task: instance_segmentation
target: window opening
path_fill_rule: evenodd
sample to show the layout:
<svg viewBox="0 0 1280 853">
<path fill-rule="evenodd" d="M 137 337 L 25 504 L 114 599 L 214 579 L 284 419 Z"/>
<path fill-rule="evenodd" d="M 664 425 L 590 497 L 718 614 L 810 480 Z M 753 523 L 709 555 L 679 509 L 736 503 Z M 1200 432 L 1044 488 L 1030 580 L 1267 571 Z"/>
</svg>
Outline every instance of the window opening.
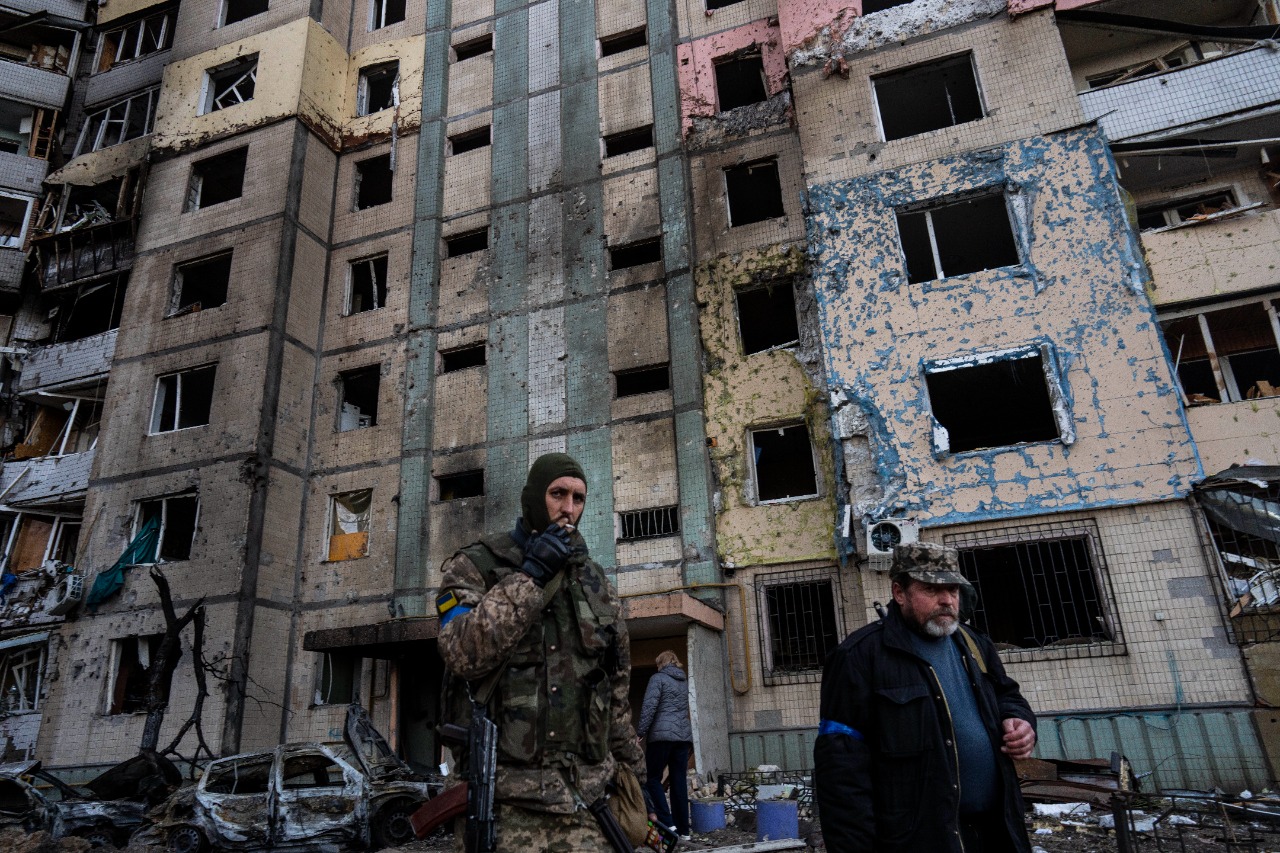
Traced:
<svg viewBox="0 0 1280 853">
<path fill-rule="evenodd" d="M 216 307 L 226 303 L 228 291 L 233 251 L 227 251 L 216 255 L 178 265 L 175 270 L 172 302 L 170 316 Z"/>
<path fill-rule="evenodd" d="M 250 796 L 267 794 L 270 789 L 270 783 L 273 757 L 269 754 L 230 758 L 225 761 L 213 763 L 209 767 L 204 781 L 205 791 L 210 794 Z"/>
<path fill-rule="evenodd" d="M 653 126 L 649 124 L 639 128 L 608 135 L 603 138 L 606 158 L 613 157 L 653 147 Z"/>
<path fill-rule="evenodd" d="M 1161 327 L 1188 405 L 1230 402 L 1280 395 L 1280 350 L 1277 346 L 1276 330 L 1280 322 L 1274 301 L 1269 299 L 1231 306 L 1161 321 Z"/>
<path fill-rule="evenodd" d="M 668 363 L 615 372 L 616 394 L 617 398 L 629 397 L 666 390 L 670 389 L 670 372 Z"/>
<path fill-rule="evenodd" d="M 997 192 L 919 210 L 897 212 L 897 224 L 910 283 L 920 283 L 1019 264 L 1020 260 L 1007 207 L 1003 193 Z"/>
<path fill-rule="evenodd" d="M 351 492 L 336 494 L 331 497 L 330 507 L 328 561 L 340 561 L 365 557 L 368 553 L 372 490 L 366 489 Z"/>
<path fill-rule="evenodd" d="M 473 130 L 457 134 L 449 138 L 451 154 L 456 155 L 491 145 L 491 126 L 485 126 Z"/>
<path fill-rule="evenodd" d="M 745 356 L 799 343 L 799 332 L 794 287 L 790 279 L 758 287 L 743 288 L 735 292 L 740 333 Z"/>
<path fill-rule="evenodd" d="M 40 567 L 47 558 L 48 548 L 57 519 L 55 516 L 46 516 L 22 513 L 17 517 L 16 528 L 7 552 L 6 571 L 16 575 L 23 571 Z"/>
<path fill-rule="evenodd" d="M 436 477 L 439 491 L 439 500 L 443 502 L 483 496 L 485 494 L 484 487 L 484 470 L 474 470 Z"/>
<path fill-rule="evenodd" d="M 72 290 L 70 294 L 62 298 L 54 308 L 55 331 L 53 338 L 54 343 L 64 343 L 80 340 L 118 328 L 121 319 L 128 278 L 128 272 L 102 280 L 82 285 Z"/>
<path fill-rule="evenodd" d="M 607 57 L 647 45 L 647 31 L 645 27 L 641 27 L 609 36 L 600 38 L 601 57 Z"/>
<path fill-rule="evenodd" d="M 807 425 L 800 423 L 757 430 L 750 432 L 752 457 L 758 501 L 765 502 L 817 496 L 817 477 Z"/>
<path fill-rule="evenodd" d="M 42 641 L 6 650 L 0 653 L 0 713 L 12 714 L 40 710 L 42 680 L 46 657 L 46 643 Z"/>
<path fill-rule="evenodd" d="M 209 207 L 241 197 L 247 163 L 247 146 L 194 162 L 188 187 L 186 210 L 190 211 Z"/>
<path fill-rule="evenodd" d="M 886 142 L 980 119 L 985 115 L 979 93 L 971 54 L 966 54 L 877 76 L 872 78 L 881 125 Z"/>
<path fill-rule="evenodd" d="M 622 512 L 618 512 L 619 526 L 618 541 L 638 541 L 663 537 L 677 534 L 680 530 L 680 518 L 678 506 L 663 506 Z"/>
<path fill-rule="evenodd" d="M 1191 41 L 1155 59 L 1145 60 L 1113 70 L 1088 76 L 1086 80 L 1088 87 L 1092 89 L 1125 82 L 1187 65 L 1222 52 L 1224 45 L 1212 46 Z"/>
<path fill-rule="evenodd" d="M 140 501 L 132 535 L 136 537 L 153 518 L 159 520 L 159 534 L 157 540 L 156 552 L 143 562 L 163 562 L 189 559 L 191 553 L 197 526 L 199 504 L 197 494 L 185 494 Z"/>
<path fill-rule="evenodd" d="M 396 23 L 402 22 L 405 18 L 406 4 L 405 0 L 371 0 L 370 32 Z"/>
<path fill-rule="evenodd" d="M 956 366 L 926 365 L 926 381 L 932 414 L 946 436 L 935 436 L 935 452 L 954 453 L 1026 443 L 1058 440 L 1062 436 L 1047 381 L 1044 358 L 1037 353 L 997 358 Z"/>
<path fill-rule="evenodd" d="M 399 65 L 398 60 L 361 69 L 360 76 L 357 109 L 357 115 L 363 116 L 392 108 L 398 99 Z"/>
<path fill-rule="evenodd" d="M 32 133 L 35 122 L 36 109 L 29 105 L 0 97 L 0 150 L 9 153 L 27 155 L 30 150 Z"/>
<path fill-rule="evenodd" d="M 655 237 L 608 248 L 610 270 L 617 270 L 624 269 L 662 261 L 662 247 L 660 238 Z"/>
<path fill-rule="evenodd" d="M 724 169 L 730 224 L 731 228 L 784 216 L 784 211 L 779 173 L 776 158 Z"/>
<path fill-rule="evenodd" d="M 270 6 L 268 0 L 224 0 L 221 26 L 226 26 L 266 12 Z"/>
<path fill-rule="evenodd" d="M 488 250 L 488 227 L 469 231 L 445 238 L 446 257 L 450 258 Z"/>
<path fill-rule="evenodd" d="M 388 256 L 384 254 L 375 257 L 359 259 L 350 263 L 350 291 L 348 296 L 346 313 L 349 315 L 378 309 L 386 306 L 387 290 Z"/>
<path fill-rule="evenodd" d="M 755 584 L 757 598 L 764 623 L 760 635 L 766 683 L 783 683 L 809 680 L 820 677 L 826 654 L 842 640 L 836 616 L 834 583 L 832 578 L 809 572 L 758 574 Z"/>
<path fill-rule="evenodd" d="M 101 35 L 97 71 L 104 72 L 117 65 L 167 49 L 171 46 L 174 10 L 166 10 L 105 32 Z"/>
<path fill-rule="evenodd" d="M 719 111 L 725 111 L 767 100 L 767 94 L 762 54 L 757 46 L 748 51 L 719 59 L 714 64 Z"/>
<path fill-rule="evenodd" d="M 1222 212 L 1235 209 L 1239 207 L 1235 193 L 1230 188 L 1209 193 L 1140 207 L 1138 211 L 1139 229 L 1145 231 L 1173 226 L 1188 222 L 1202 221 Z"/>
<path fill-rule="evenodd" d="M 320 654 L 319 668 L 314 699 L 314 705 L 345 705 L 359 701 L 359 687 L 362 671 L 362 659 L 354 654 L 342 652 L 328 652 Z M 338 783 L 342 781 L 339 772 Z"/>
<path fill-rule="evenodd" d="M 347 431 L 375 426 L 377 422 L 378 400 L 381 370 L 380 364 L 343 372 L 339 374 L 339 431 Z"/>
<path fill-rule="evenodd" d="M 392 200 L 392 192 L 393 174 L 390 153 L 365 159 L 356 163 L 356 211 L 387 203 Z"/>
<path fill-rule="evenodd" d="M 150 431 L 154 434 L 205 425 L 209 424 L 213 394 L 216 366 L 212 364 L 158 377 Z"/>
<path fill-rule="evenodd" d="M 146 711 L 146 701 L 153 659 L 160 646 L 161 635 L 130 636 L 112 641 L 114 664 L 108 699 L 108 715 L 115 715 L 136 713 Z"/>
<path fill-rule="evenodd" d="M 456 44 L 453 49 L 456 62 L 460 62 L 493 52 L 493 37 L 491 33 Z"/>
<path fill-rule="evenodd" d="M 82 525 L 79 521 L 66 521 L 60 518 L 57 525 L 53 543 L 50 549 L 50 559 L 69 566 L 75 565 L 78 546 Z M 100 404 L 98 404 L 98 412 L 96 417 L 100 419 Z"/>
<path fill-rule="evenodd" d="M 448 373 L 473 367 L 486 365 L 487 353 L 486 343 L 482 343 L 469 345 L 446 351 L 441 351 L 441 373 Z"/>
<path fill-rule="evenodd" d="M 34 199 L 0 192 L 0 247 L 21 249 L 24 244 Z"/>
<path fill-rule="evenodd" d="M 206 97 L 202 114 L 206 114 L 250 101 L 254 98 L 258 60 L 256 53 L 237 60 L 219 69 L 210 69 L 206 74 Z"/>
<path fill-rule="evenodd" d="M 709 10 L 713 10 L 737 4 L 745 0 L 706 0 L 706 8 Z"/>
<path fill-rule="evenodd" d="M 154 88 L 121 100 L 87 115 L 75 148 L 75 156 L 108 147 L 149 134 L 153 131 L 156 104 L 158 103 L 158 88 Z"/>
</svg>

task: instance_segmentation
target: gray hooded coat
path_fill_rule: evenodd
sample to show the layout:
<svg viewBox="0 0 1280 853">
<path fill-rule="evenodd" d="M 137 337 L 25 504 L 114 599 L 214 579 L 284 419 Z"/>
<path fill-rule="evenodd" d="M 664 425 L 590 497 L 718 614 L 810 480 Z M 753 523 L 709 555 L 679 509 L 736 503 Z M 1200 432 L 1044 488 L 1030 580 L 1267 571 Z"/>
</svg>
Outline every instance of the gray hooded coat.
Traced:
<svg viewBox="0 0 1280 853">
<path fill-rule="evenodd" d="M 689 719 L 687 681 L 685 672 L 678 666 L 668 664 L 652 676 L 647 686 L 637 731 L 640 736 L 651 742 L 665 741 L 670 742 L 692 742 L 691 724 Z"/>
</svg>

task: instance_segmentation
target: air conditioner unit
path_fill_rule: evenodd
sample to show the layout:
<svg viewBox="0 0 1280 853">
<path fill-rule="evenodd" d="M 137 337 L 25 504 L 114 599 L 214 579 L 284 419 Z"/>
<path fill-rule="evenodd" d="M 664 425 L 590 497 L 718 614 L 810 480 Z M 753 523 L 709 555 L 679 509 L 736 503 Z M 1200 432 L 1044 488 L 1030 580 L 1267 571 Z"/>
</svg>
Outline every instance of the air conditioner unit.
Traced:
<svg viewBox="0 0 1280 853">
<path fill-rule="evenodd" d="M 899 544 L 917 542 L 919 537 L 919 521 L 904 519 L 870 521 L 867 526 L 867 553 L 869 557 L 888 558 L 892 556 L 893 550 Z"/>
<path fill-rule="evenodd" d="M 51 597 L 51 603 L 47 610 L 50 615 L 64 615 L 71 612 L 82 600 L 84 592 L 84 579 L 82 575 L 73 573 L 62 576 Z"/>
</svg>

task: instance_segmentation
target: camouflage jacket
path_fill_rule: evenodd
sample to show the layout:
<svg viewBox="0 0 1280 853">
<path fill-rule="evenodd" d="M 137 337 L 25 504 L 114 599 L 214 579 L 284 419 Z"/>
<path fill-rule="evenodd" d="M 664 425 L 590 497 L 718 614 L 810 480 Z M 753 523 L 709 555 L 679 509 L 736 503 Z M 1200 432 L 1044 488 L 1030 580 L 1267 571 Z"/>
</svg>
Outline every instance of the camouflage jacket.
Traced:
<svg viewBox="0 0 1280 853">
<path fill-rule="evenodd" d="M 508 534 L 485 536 L 480 543 L 457 553 L 442 566 L 441 598 L 453 595 L 462 614 L 447 621 L 439 635 L 439 650 L 452 676 L 449 692 L 466 697 L 468 682 L 474 690 L 505 660 L 505 670 L 489 703 L 499 740 L 496 799 L 540 811 L 570 814 L 576 807 L 574 792 L 587 805 L 602 796 L 620 761 L 631 765 L 641 780 L 645 779 L 643 755 L 636 741 L 629 701 L 630 662 L 628 637 L 617 596 L 600 566 L 586 557 L 570 558 L 566 577 L 544 607 L 544 592 L 517 568 L 524 554 Z M 497 560 L 483 560 L 475 548 L 486 548 Z"/>
</svg>

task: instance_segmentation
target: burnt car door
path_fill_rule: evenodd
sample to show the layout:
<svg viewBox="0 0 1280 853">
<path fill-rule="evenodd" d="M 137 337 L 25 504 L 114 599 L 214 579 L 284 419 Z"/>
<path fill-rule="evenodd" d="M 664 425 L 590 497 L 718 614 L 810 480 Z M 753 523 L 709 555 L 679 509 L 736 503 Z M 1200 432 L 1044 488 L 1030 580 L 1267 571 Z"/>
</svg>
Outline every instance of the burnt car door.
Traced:
<svg viewBox="0 0 1280 853">
<path fill-rule="evenodd" d="M 240 848 L 262 848 L 270 845 L 271 792 L 270 787 L 274 752 L 233 756 L 210 764 L 198 788 L 196 812 L 204 819 L 199 821 L 202 829 L 215 847 Z"/>
<path fill-rule="evenodd" d="M 310 847 L 326 842 L 340 846 L 367 844 L 368 824 L 366 783 L 362 773 L 322 745 L 282 747 L 276 770 L 273 825 L 273 844 L 277 847 Z"/>
<path fill-rule="evenodd" d="M 30 831 L 40 829 L 49 830 L 52 817 L 51 807 L 44 797 L 24 777 L 28 774 L 38 770 L 40 765 L 38 761 L 27 761 L 0 765 L 0 826 L 18 826 Z"/>
</svg>

